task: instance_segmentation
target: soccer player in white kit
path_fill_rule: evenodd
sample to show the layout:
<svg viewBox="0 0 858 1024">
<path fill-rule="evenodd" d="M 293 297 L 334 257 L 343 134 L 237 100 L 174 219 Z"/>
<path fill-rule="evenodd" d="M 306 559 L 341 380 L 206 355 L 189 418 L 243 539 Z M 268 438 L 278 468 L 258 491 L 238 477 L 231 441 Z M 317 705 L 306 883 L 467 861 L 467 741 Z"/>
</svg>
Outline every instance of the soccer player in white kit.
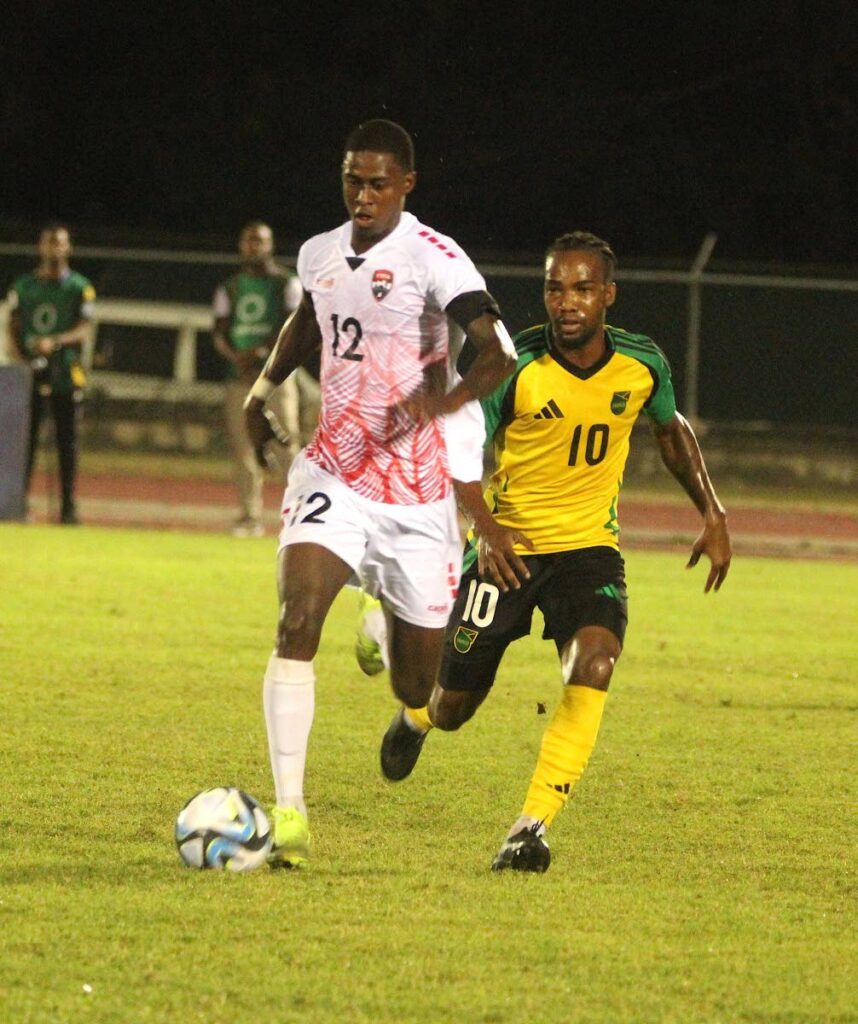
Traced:
<svg viewBox="0 0 858 1024">
<path fill-rule="evenodd" d="M 274 430 L 263 412 L 266 397 L 315 350 L 321 349 L 322 405 L 317 432 L 292 464 L 284 497 L 278 566 L 280 606 L 276 646 L 264 674 L 263 699 L 275 788 L 273 866 L 299 867 L 307 861 L 310 838 L 302 789 L 307 745 L 314 709 L 314 660 L 325 618 L 337 593 L 352 580 L 382 599 L 388 621 L 390 676 L 393 692 L 407 707 L 423 707 L 431 693 L 461 568 L 460 543 L 445 440 L 444 416 L 489 393 L 515 370 L 516 353 L 483 279 L 461 247 L 404 211 L 405 200 L 416 184 L 413 145 L 407 131 L 387 120 L 372 120 L 357 126 L 346 140 L 342 170 L 343 196 L 350 219 L 337 229 L 313 237 L 301 247 L 297 267 L 304 293 L 302 302 L 283 327 L 274 350 L 244 405 L 248 431 L 260 457 Z M 464 333 L 477 353 L 461 380 L 451 370 Z"/>
</svg>

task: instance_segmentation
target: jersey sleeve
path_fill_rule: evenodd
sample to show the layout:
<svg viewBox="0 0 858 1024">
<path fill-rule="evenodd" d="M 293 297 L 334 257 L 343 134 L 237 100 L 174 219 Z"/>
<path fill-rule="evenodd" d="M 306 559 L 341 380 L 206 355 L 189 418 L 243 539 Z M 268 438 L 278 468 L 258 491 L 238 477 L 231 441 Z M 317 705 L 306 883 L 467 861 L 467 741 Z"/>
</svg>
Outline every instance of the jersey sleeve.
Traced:
<svg viewBox="0 0 858 1024">
<path fill-rule="evenodd" d="M 514 401 L 515 389 L 518 373 L 518 368 L 513 376 L 505 380 L 494 392 L 480 399 L 484 422 L 486 436 L 487 440 L 493 440 L 495 435 L 508 416 L 508 411 L 511 401 Z"/>
<path fill-rule="evenodd" d="M 89 320 L 93 318 L 95 311 L 95 304 L 96 294 L 94 286 L 88 280 L 84 279 L 82 283 L 79 314 L 82 319 Z"/>
<path fill-rule="evenodd" d="M 485 420 L 480 402 L 470 401 L 461 406 L 457 411 L 445 416 L 445 433 L 449 470 L 453 478 L 464 483 L 482 480 L 483 470 L 483 454 L 486 438 Z"/>
<path fill-rule="evenodd" d="M 670 368 L 666 358 L 659 351 L 658 356 L 652 359 L 647 359 L 647 364 L 654 379 L 653 391 L 644 405 L 644 412 L 653 423 L 661 425 L 666 423 L 673 418 L 677 410 Z"/>
<path fill-rule="evenodd" d="M 440 310 L 445 310 L 452 301 L 459 296 L 469 292 L 487 292 L 486 282 L 469 257 L 452 242 L 443 250 L 432 248 L 430 255 L 428 294 Z"/>
<path fill-rule="evenodd" d="M 283 299 L 284 305 L 284 309 L 287 314 L 292 312 L 300 305 L 303 294 L 303 290 L 301 282 L 298 276 L 290 275 L 285 283 Z"/>
<path fill-rule="evenodd" d="M 300 247 L 296 264 L 297 276 L 305 293 L 311 293 L 309 278 L 310 248 L 311 239 L 309 240 Z"/>
<path fill-rule="evenodd" d="M 216 319 L 220 319 L 229 318 L 232 313 L 232 307 L 227 288 L 223 285 L 219 285 L 215 292 L 213 299 L 213 314 Z"/>
</svg>

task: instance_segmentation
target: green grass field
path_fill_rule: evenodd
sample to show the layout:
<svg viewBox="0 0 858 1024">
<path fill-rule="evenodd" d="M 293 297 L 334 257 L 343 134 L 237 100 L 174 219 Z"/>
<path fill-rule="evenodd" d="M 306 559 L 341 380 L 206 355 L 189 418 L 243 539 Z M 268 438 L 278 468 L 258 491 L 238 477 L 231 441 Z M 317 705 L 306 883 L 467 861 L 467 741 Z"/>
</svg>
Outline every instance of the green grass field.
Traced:
<svg viewBox="0 0 858 1024">
<path fill-rule="evenodd" d="M 317 663 L 317 703 L 307 787 L 315 843 L 312 867 L 303 873 L 258 872 L 243 876 L 185 870 L 172 846 L 172 821 L 184 801 L 200 788 L 236 783 L 268 803 L 272 796 L 259 694 L 274 625 L 273 542 L 163 533 L 0 527 L 0 758 L 4 782 L 0 845 L 0 1020 L 14 1022 L 494 1022 L 677 1022 L 844 1022 L 857 1020 L 855 920 L 849 904 L 850 860 L 855 848 L 854 794 L 858 565 L 738 559 L 721 594 L 703 597 L 704 569 L 685 573 L 683 554 L 627 553 L 632 620 L 592 765 L 550 834 L 554 864 L 545 876 L 493 875 L 487 868 L 524 795 L 546 718 L 536 714 L 538 700 L 555 706 L 560 682 L 552 647 L 535 637 L 516 644 L 482 713 L 457 735 L 432 734 L 413 778 L 393 787 L 380 777 L 376 750 L 395 705 L 382 678 L 363 678 L 351 659 L 354 599 L 343 596 L 330 618 Z"/>
</svg>

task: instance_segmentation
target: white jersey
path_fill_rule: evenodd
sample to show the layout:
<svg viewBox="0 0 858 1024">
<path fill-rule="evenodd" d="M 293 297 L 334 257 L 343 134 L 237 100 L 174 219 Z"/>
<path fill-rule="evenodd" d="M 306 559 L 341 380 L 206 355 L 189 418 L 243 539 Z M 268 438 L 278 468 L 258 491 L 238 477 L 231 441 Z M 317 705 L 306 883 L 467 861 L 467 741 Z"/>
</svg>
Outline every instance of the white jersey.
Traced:
<svg viewBox="0 0 858 1024">
<path fill-rule="evenodd" d="M 351 247 L 351 222 L 308 240 L 300 249 L 297 267 L 302 286 L 311 297 L 322 336 L 321 378 L 322 406 L 318 427 L 305 456 L 370 500 L 406 505 L 442 500 L 451 490 L 443 417 L 419 424 L 403 412 L 400 404 L 407 398 L 429 391 L 443 392 L 452 378 L 450 368 L 462 344 L 462 333 L 443 311 L 459 295 L 486 289 L 485 281 L 467 255 L 453 240 L 421 224 L 414 216 L 404 211 L 395 230 L 358 257 Z"/>
</svg>

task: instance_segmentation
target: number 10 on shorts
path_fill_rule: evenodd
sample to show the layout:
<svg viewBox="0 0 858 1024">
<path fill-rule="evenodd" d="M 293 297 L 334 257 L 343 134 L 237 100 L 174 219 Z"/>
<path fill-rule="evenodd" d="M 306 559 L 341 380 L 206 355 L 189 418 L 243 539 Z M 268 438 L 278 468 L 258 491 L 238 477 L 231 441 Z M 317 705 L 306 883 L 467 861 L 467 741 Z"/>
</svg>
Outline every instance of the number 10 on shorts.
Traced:
<svg viewBox="0 0 858 1024">
<path fill-rule="evenodd" d="M 469 586 L 465 607 L 462 617 L 463 622 L 470 622 L 477 626 L 482 628 L 487 626 L 493 621 L 497 605 L 499 594 L 498 588 L 493 584 L 472 579 Z"/>
</svg>

